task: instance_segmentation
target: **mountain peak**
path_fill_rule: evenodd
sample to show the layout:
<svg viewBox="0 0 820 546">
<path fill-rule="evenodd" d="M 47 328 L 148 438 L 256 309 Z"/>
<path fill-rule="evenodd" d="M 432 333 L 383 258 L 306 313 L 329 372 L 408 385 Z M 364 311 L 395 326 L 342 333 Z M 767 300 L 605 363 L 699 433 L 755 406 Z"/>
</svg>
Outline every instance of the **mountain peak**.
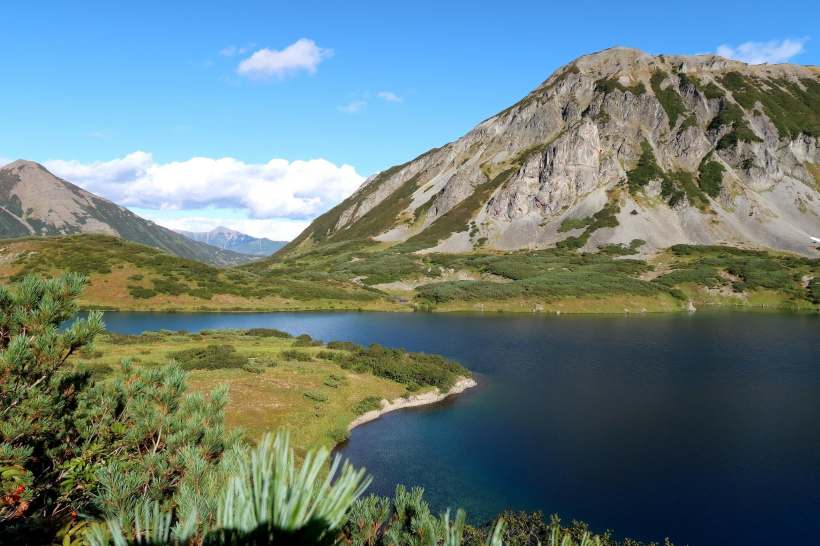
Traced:
<svg viewBox="0 0 820 546">
<path fill-rule="evenodd" d="M 577 58 L 562 67 L 522 100 L 484 121 L 461 138 L 369 178 L 352 196 L 319 218 L 283 250 L 288 253 L 351 240 L 373 239 L 386 244 L 403 244 L 420 252 L 467 252 L 479 249 L 510 250 L 556 246 L 593 252 L 608 245 L 640 244 L 645 255 L 676 244 L 741 244 L 813 255 L 808 236 L 820 235 L 820 68 L 787 64 L 751 65 L 714 55 L 651 55 L 635 48 L 615 47 Z"/>
<path fill-rule="evenodd" d="M 19 159 L 0 167 L 0 169 L 4 170 L 8 170 L 17 169 L 21 167 L 35 167 L 40 169 L 47 170 L 42 165 L 36 162 L 28 160 L 23 159 Z"/>
<path fill-rule="evenodd" d="M 127 209 L 55 176 L 39 163 L 21 159 L 0 168 L 0 239 L 36 235 L 65 235 L 89 233 L 101 233 L 148 245 L 184 257 L 216 265 L 233 265 L 253 260 L 252 256 L 213 248 L 207 245 L 198 243 L 139 217 Z"/>
</svg>

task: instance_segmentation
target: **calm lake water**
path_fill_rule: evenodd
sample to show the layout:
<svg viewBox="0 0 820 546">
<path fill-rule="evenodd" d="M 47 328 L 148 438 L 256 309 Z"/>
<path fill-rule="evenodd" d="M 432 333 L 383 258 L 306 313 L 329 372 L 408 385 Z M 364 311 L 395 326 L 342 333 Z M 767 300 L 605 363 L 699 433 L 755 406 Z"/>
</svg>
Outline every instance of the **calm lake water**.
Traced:
<svg viewBox="0 0 820 546">
<path fill-rule="evenodd" d="M 820 505 L 820 315 L 773 312 L 710 311 L 687 314 L 648 316 L 533 316 L 457 314 L 299 313 L 267 314 L 162 314 L 106 313 L 108 329 L 125 334 L 163 328 L 180 329 L 272 327 L 325 340 L 350 340 L 445 355 L 472 369 L 480 386 L 436 405 L 391 413 L 354 431 L 339 453 L 375 474 L 371 491 L 389 496 L 397 483 L 423 486 L 435 511 L 463 506 L 473 522 L 485 520 L 508 508 L 558 513 L 565 522 L 581 518 L 596 530 L 615 529 L 615 535 L 649 541 L 670 537 L 677 545 L 817 543 Z"/>
</svg>

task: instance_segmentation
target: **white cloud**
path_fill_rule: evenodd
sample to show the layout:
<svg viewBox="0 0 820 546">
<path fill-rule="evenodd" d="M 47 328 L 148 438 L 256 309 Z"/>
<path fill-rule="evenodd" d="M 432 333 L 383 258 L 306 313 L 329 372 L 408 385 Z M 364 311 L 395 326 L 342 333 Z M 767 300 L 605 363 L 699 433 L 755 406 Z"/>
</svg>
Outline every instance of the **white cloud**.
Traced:
<svg viewBox="0 0 820 546">
<path fill-rule="evenodd" d="M 1 157 L 0 158 L 0 168 L 12 162 L 13 160 Z"/>
<path fill-rule="evenodd" d="M 722 45 L 718 47 L 716 53 L 721 56 L 750 64 L 775 63 L 779 63 L 787 61 L 796 55 L 803 52 L 806 39 L 797 40 L 793 41 L 787 39 L 782 41 L 774 40 L 767 42 L 747 42 L 736 47 L 737 48 L 727 45 Z"/>
<path fill-rule="evenodd" d="M 93 132 L 89 134 L 89 137 L 98 138 L 107 138 L 108 136 L 107 134 L 100 132 Z"/>
<path fill-rule="evenodd" d="M 145 218 L 170 229 L 182 230 L 196 232 L 203 232 L 210 231 L 220 226 L 226 227 L 255 237 L 281 241 L 289 241 L 293 239 L 311 224 L 307 221 L 291 221 L 276 219 L 259 220 L 255 219 L 209 218 L 198 216 L 178 218 L 163 218 L 148 214 L 144 214 Z"/>
<path fill-rule="evenodd" d="M 367 104 L 365 101 L 355 101 L 345 105 L 339 105 L 338 108 L 339 111 L 350 114 L 358 112 L 365 108 Z"/>
<path fill-rule="evenodd" d="M 247 164 L 232 158 L 215 159 L 199 157 L 180 162 L 161 164 L 154 162 L 150 153 L 134 152 L 121 159 L 84 164 L 77 161 L 50 160 L 43 163 L 51 172 L 84 188 L 124 206 L 158 210 L 197 210 L 210 206 L 244 211 L 250 217 L 256 219 L 286 218 L 308 220 L 326 211 L 352 193 L 364 180 L 351 165 L 338 166 L 322 159 L 289 162 L 283 159 L 274 159 L 265 164 Z"/>
<path fill-rule="evenodd" d="M 228 57 L 232 56 L 235 54 L 244 54 L 256 45 L 252 43 L 253 44 L 247 44 L 246 46 L 238 47 L 234 45 L 231 45 L 219 51 L 220 55 Z"/>
<path fill-rule="evenodd" d="M 403 102 L 403 97 L 398 96 L 391 92 L 385 91 L 378 94 L 379 97 L 388 102 L 397 102 L 399 103 Z"/>
<path fill-rule="evenodd" d="M 333 54 L 333 50 L 319 47 L 311 40 L 303 38 L 280 51 L 264 48 L 256 52 L 250 57 L 240 62 L 237 70 L 238 74 L 261 79 L 276 77 L 280 79 L 299 71 L 304 70 L 312 74 L 316 72 L 316 68 L 319 63 Z"/>
</svg>

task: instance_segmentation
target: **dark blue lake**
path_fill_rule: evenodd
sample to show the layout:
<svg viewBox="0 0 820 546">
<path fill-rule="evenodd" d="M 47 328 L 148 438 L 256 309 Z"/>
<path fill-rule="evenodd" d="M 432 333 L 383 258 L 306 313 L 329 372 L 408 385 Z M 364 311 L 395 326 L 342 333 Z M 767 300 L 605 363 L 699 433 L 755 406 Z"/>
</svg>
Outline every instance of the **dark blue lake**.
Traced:
<svg viewBox="0 0 820 546">
<path fill-rule="evenodd" d="M 535 316 L 456 314 L 297 313 L 278 314 L 160 314 L 106 313 L 108 329 L 125 334 L 157 329 L 179 329 L 272 327 L 327 340 L 340 339 L 442 354 L 473 370 L 480 386 L 434 406 L 394 412 L 356 429 L 339 452 L 375 475 L 372 491 L 388 496 L 397 483 L 423 486 L 434 510 L 463 506 L 473 522 L 483 521 L 508 508 L 558 513 L 565 522 L 582 519 L 596 530 L 615 529 L 615 535 L 650 541 L 670 537 L 677 545 L 816 543 L 820 514 L 820 315 L 777 312 L 710 311 L 652 316 Z"/>
</svg>

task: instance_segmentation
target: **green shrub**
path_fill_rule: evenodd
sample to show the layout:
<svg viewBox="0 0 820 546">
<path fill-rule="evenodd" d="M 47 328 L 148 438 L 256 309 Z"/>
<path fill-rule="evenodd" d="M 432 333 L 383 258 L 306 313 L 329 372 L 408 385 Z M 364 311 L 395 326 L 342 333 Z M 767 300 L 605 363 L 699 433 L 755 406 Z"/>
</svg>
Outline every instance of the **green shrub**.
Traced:
<svg viewBox="0 0 820 546">
<path fill-rule="evenodd" d="M 562 222 L 561 226 L 559 227 L 558 232 L 565 233 L 575 229 L 585 228 L 587 226 L 592 222 L 592 218 L 589 217 L 580 219 L 572 218 L 565 218 Z"/>
<path fill-rule="evenodd" d="M 686 109 L 682 99 L 674 84 L 670 83 L 665 89 L 661 89 L 661 84 L 669 75 L 661 71 L 655 71 L 650 78 L 650 84 L 656 97 L 661 104 L 669 119 L 669 124 L 670 128 L 675 126 L 679 116 L 685 113 Z"/>
<path fill-rule="evenodd" d="M 295 340 L 292 346 L 295 347 L 315 347 L 322 346 L 323 342 L 320 340 L 314 340 L 307 334 L 300 334 Z"/>
<path fill-rule="evenodd" d="M 293 350 L 285 350 L 280 353 L 283 360 L 288 361 L 309 362 L 313 360 L 313 359 L 310 353 Z"/>
<path fill-rule="evenodd" d="M 349 369 L 358 373 L 369 372 L 377 376 L 392 380 L 405 385 L 413 383 L 439 388 L 443 391 L 449 390 L 455 383 L 458 376 L 470 377 L 470 372 L 457 363 L 449 361 L 438 355 L 427 355 L 423 353 L 408 353 L 403 349 L 388 349 L 372 343 L 368 348 L 359 347 L 356 351 L 348 355 L 340 355 L 336 360 L 343 369 Z"/>
<path fill-rule="evenodd" d="M 708 155 L 701 163 L 699 167 L 699 172 L 698 183 L 700 187 L 705 193 L 714 198 L 718 197 L 722 188 L 722 178 L 725 170 L 722 164 L 715 161 L 708 161 Z"/>
<path fill-rule="evenodd" d="M 619 83 L 618 79 L 614 78 L 605 78 L 597 81 L 594 89 L 598 92 L 604 93 L 605 95 L 617 90 L 625 93 L 629 92 L 636 96 L 638 96 L 646 93 L 646 88 L 642 81 L 632 86 L 625 86 Z"/>
<path fill-rule="evenodd" d="M 304 393 L 305 397 L 313 401 L 318 402 L 323 402 L 327 401 L 327 396 L 318 392 L 312 391 L 308 391 Z"/>
<path fill-rule="evenodd" d="M 280 330 L 267 328 L 252 328 L 245 331 L 246 335 L 264 338 L 271 337 L 289 339 L 293 337 L 292 335 L 286 332 Z"/>
<path fill-rule="evenodd" d="M 326 432 L 326 435 L 335 443 L 340 443 L 348 439 L 350 434 L 346 427 L 340 427 L 332 429 Z"/>
<path fill-rule="evenodd" d="M 145 287 L 128 285 L 130 286 L 127 287 L 132 298 L 139 299 L 149 299 L 157 295 L 155 291 Z"/>
<path fill-rule="evenodd" d="M 238 368 L 244 368 L 248 366 L 249 362 L 248 357 L 244 355 L 236 353 L 236 349 L 230 345 L 221 345 L 211 344 L 204 348 L 198 347 L 169 353 L 169 358 L 173 359 L 185 370 L 205 369 L 208 370 Z"/>
<path fill-rule="evenodd" d="M 378 397 L 372 396 L 368 396 L 356 404 L 353 409 L 353 413 L 356 415 L 361 415 L 375 410 L 379 410 L 383 407 L 381 405 L 381 401 Z"/>
<path fill-rule="evenodd" d="M 647 185 L 650 181 L 664 178 L 664 173 L 658 164 L 651 146 L 645 138 L 641 143 L 641 148 L 642 152 L 636 167 L 627 173 L 627 180 L 629 188 L 632 193 Z"/>
</svg>

